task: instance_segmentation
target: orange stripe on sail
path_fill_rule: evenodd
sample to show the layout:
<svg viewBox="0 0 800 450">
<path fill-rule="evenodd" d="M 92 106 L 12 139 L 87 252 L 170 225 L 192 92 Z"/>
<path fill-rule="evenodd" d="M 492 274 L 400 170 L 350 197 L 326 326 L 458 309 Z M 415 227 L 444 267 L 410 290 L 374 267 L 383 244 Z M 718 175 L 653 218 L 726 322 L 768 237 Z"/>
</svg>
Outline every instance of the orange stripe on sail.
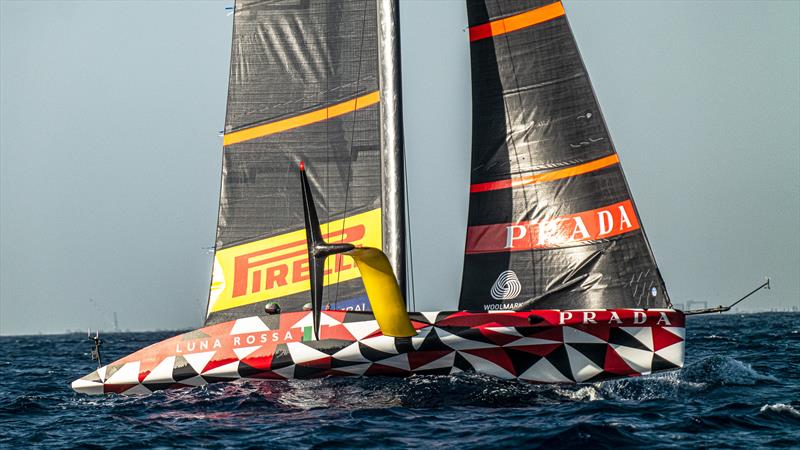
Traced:
<svg viewBox="0 0 800 450">
<path fill-rule="evenodd" d="M 379 102 L 379 92 L 375 91 L 368 94 L 324 108 L 281 120 L 225 134 L 223 140 L 223 145 L 226 146 L 262 137 L 297 128 L 319 122 L 349 113 L 359 109 L 367 107 Z"/>
<path fill-rule="evenodd" d="M 525 28 L 563 16 L 565 12 L 560 1 L 551 4 L 505 18 L 496 20 L 488 23 L 474 26 L 469 29 L 471 42 L 503 34 Z"/>
<path fill-rule="evenodd" d="M 608 156 L 584 163 L 569 167 L 517 178 L 481 183 L 471 184 L 470 189 L 470 193 L 484 192 L 515 187 L 556 180 L 575 176 L 595 171 L 619 163 L 619 159 L 617 154 Z"/>
</svg>

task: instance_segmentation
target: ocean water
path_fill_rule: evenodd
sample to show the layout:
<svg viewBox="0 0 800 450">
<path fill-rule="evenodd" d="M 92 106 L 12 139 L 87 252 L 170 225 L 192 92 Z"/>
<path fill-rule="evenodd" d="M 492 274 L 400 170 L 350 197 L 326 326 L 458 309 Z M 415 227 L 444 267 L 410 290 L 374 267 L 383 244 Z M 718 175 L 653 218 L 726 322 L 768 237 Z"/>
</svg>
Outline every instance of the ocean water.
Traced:
<svg viewBox="0 0 800 450">
<path fill-rule="evenodd" d="M 86 335 L 73 334 L 0 338 L 0 447 L 89 448 L 213 447 L 218 448 L 483 448 L 487 447 L 556 448 L 612 448 L 635 447 L 666 448 L 800 448 L 800 314 L 762 314 L 689 317 L 687 327 L 687 365 L 682 370 L 645 377 L 582 385 L 534 385 L 473 375 L 396 378 L 335 379 L 285 382 L 246 382 L 160 392 L 144 397 L 103 396 L 91 397 L 73 393 L 67 383 L 91 370 Z M 176 333 L 110 333 L 103 337 L 108 362 Z"/>
</svg>

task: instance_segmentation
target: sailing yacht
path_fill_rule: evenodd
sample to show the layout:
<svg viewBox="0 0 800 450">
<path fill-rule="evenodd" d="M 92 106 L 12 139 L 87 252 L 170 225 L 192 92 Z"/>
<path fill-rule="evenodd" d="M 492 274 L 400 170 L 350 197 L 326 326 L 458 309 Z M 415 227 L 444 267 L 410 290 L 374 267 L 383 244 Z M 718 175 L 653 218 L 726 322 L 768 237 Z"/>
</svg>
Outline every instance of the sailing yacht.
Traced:
<svg viewBox="0 0 800 450">
<path fill-rule="evenodd" d="M 156 390 L 246 379 L 278 380 L 343 376 L 401 376 L 473 372 L 537 383 L 578 383 L 638 375 L 683 367 L 685 314 L 673 308 L 561 3 L 553 0 L 467 0 L 472 90 L 472 140 L 469 209 L 461 291 L 457 311 L 408 311 L 404 153 L 402 129 L 398 9 L 397 0 L 275 1 L 236 0 L 223 148 L 221 186 L 214 258 L 204 327 L 152 345 L 104 366 L 71 383 L 74 390 L 88 394 L 146 394 Z"/>
</svg>

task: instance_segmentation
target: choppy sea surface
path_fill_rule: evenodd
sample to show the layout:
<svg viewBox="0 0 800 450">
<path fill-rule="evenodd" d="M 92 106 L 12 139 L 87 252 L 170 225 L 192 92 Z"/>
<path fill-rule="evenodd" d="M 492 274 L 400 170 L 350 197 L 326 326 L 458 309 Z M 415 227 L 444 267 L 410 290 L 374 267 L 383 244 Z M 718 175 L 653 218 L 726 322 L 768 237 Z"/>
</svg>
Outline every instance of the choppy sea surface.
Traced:
<svg viewBox="0 0 800 450">
<path fill-rule="evenodd" d="M 605 448 L 640 447 L 663 448 L 800 448 L 800 314 L 771 313 L 763 314 L 689 317 L 687 327 L 687 364 L 683 370 L 650 376 L 583 385 L 534 385 L 473 375 L 390 378 L 336 379 L 283 382 L 247 382 L 159 392 L 145 397 L 102 396 L 92 397 L 73 393 L 67 384 L 94 368 L 86 353 L 90 346 L 84 334 L 0 337 L 0 447 L 93 448 L 205 447 L 224 448 L 482 448 L 486 447 Z M 153 332 L 106 334 L 103 339 L 108 362 L 176 333 Z"/>
</svg>

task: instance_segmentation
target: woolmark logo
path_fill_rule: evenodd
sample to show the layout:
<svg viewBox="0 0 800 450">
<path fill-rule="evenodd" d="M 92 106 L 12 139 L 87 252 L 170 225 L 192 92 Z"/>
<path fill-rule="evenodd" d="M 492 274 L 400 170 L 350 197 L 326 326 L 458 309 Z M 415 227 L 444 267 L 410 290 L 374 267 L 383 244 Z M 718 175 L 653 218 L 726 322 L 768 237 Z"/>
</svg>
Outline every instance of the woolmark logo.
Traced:
<svg viewBox="0 0 800 450">
<path fill-rule="evenodd" d="M 500 274 L 491 288 L 490 294 L 493 299 L 498 300 L 510 300 L 516 298 L 521 292 L 521 284 L 515 272 L 511 270 L 506 270 Z"/>
</svg>

